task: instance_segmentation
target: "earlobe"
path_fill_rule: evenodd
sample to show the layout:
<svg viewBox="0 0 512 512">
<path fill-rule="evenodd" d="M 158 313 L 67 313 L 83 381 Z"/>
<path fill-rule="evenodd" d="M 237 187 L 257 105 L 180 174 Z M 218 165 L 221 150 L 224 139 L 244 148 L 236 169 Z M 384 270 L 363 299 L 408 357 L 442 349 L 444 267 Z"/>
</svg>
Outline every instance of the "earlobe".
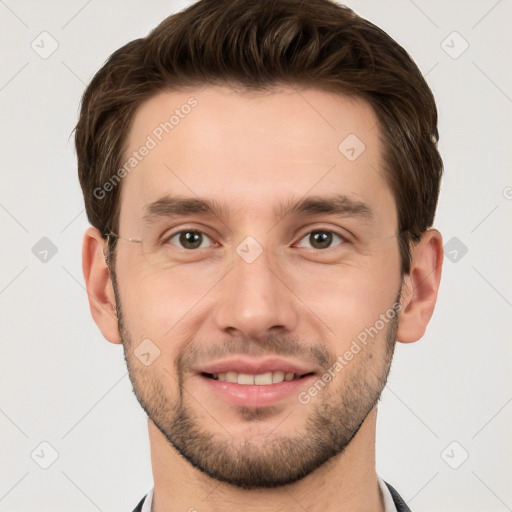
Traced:
<svg viewBox="0 0 512 512">
<path fill-rule="evenodd" d="M 91 227 L 86 232 L 84 236 L 82 250 L 82 268 L 88 296 L 91 313 L 95 322 L 98 326 L 105 338 L 112 343 L 121 344 L 121 339 L 118 328 L 117 313 L 115 307 L 115 297 L 109 270 L 106 264 L 104 254 L 106 243 L 99 231 L 95 228 Z"/>
<path fill-rule="evenodd" d="M 409 343 L 419 340 L 424 334 L 433 313 L 437 298 L 440 283 L 444 253 L 441 234 L 436 229 L 430 229 L 425 232 L 412 251 L 410 272 L 405 276 L 402 290 L 401 305 L 397 335 L 397 340 L 404 343 Z"/>
</svg>

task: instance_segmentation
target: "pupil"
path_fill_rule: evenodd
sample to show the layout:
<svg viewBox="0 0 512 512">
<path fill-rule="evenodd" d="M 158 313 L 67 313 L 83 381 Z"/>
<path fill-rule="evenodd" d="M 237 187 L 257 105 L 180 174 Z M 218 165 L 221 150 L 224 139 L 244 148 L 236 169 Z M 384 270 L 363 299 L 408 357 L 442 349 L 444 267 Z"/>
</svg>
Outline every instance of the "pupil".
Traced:
<svg viewBox="0 0 512 512">
<path fill-rule="evenodd" d="M 324 248 L 329 247 L 332 241 L 332 235 L 331 233 L 323 232 L 317 232 L 311 235 L 315 241 L 315 244 L 311 244 L 314 246 L 316 244 L 321 246 L 318 248 Z"/>
<path fill-rule="evenodd" d="M 186 248 L 188 248 L 193 249 L 199 247 L 201 244 L 201 234 L 198 232 L 183 232 L 180 237 L 180 243 Z M 192 245 L 192 247 L 189 246 Z"/>
</svg>

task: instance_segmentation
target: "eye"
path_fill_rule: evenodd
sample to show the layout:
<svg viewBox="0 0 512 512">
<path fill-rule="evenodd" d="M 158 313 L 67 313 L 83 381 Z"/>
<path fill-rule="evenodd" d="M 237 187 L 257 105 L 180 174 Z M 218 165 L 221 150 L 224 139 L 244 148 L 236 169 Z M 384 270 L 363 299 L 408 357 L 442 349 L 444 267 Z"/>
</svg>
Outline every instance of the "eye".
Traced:
<svg viewBox="0 0 512 512">
<path fill-rule="evenodd" d="M 337 245 L 341 245 L 347 242 L 345 238 L 331 231 L 327 230 L 315 230 L 310 232 L 300 240 L 308 239 L 312 245 L 311 249 L 326 249 L 330 248 L 334 238 L 337 238 L 341 243 Z M 301 246 L 299 242 L 299 246 Z"/>
<path fill-rule="evenodd" d="M 211 247 L 212 245 L 210 237 L 203 233 L 199 231 L 195 230 L 183 230 L 172 235 L 165 241 L 174 245 L 180 244 L 182 248 L 188 250 L 192 250 L 200 248 Z M 208 240 L 211 242 L 205 246 L 203 246 L 203 241 Z M 177 243 L 172 241 L 177 238 Z"/>
</svg>

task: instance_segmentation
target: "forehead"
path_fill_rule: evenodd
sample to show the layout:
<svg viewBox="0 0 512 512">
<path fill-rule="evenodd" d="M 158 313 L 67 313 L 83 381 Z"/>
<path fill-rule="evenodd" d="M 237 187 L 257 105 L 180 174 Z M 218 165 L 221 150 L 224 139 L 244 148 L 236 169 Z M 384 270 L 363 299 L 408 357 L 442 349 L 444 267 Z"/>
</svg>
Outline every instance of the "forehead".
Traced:
<svg viewBox="0 0 512 512">
<path fill-rule="evenodd" d="M 128 171 L 122 183 L 121 206 L 121 222 L 135 223 L 145 214 L 152 203 L 168 195 L 203 198 L 222 205 L 222 209 L 229 212 L 269 218 L 297 199 L 305 198 L 309 194 L 316 197 L 335 194 L 343 195 L 354 202 L 370 205 L 377 215 L 388 209 L 387 217 L 394 221 L 394 200 L 383 176 L 378 121 L 370 105 L 359 99 L 312 89 L 302 90 L 286 87 L 264 92 L 235 91 L 227 87 L 210 86 L 206 88 L 163 92 L 146 101 L 137 111 L 128 138 L 124 162 Z"/>
</svg>

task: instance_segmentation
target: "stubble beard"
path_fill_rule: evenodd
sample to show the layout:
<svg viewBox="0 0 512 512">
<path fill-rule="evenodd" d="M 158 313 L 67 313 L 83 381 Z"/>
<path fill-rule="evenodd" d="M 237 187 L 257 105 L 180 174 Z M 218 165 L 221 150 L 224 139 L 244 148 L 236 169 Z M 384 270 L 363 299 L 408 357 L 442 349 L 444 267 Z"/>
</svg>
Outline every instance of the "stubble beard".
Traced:
<svg viewBox="0 0 512 512">
<path fill-rule="evenodd" d="M 184 371 L 177 360 L 174 379 L 179 392 L 175 403 L 170 403 L 161 382 L 151 371 L 151 367 L 143 367 L 133 354 L 133 340 L 125 326 L 117 288 L 114 283 L 117 305 L 118 322 L 126 361 L 135 396 L 150 419 L 177 452 L 196 468 L 213 479 L 246 489 L 271 488 L 296 482 L 313 472 L 334 457 L 341 455 L 357 433 L 366 418 L 378 401 L 387 380 L 394 351 L 398 321 L 397 315 L 388 323 L 383 337 L 373 339 L 369 343 L 385 343 L 385 356 L 378 361 L 371 354 L 370 345 L 364 347 L 344 369 L 343 389 L 335 389 L 336 377 L 321 391 L 318 398 L 307 405 L 300 405 L 291 414 L 308 414 L 304 428 L 293 434 L 279 432 L 279 426 L 260 439 L 251 438 L 237 439 L 222 426 L 222 418 L 212 418 L 204 413 L 202 421 L 191 405 L 201 409 L 184 385 Z M 240 418 L 248 423 L 258 422 L 272 414 L 272 408 L 245 408 L 238 411 Z M 334 361 L 336 356 L 329 353 L 329 360 Z M 209 430 L 206 423 L 215 425 Z"/>
</svg>

